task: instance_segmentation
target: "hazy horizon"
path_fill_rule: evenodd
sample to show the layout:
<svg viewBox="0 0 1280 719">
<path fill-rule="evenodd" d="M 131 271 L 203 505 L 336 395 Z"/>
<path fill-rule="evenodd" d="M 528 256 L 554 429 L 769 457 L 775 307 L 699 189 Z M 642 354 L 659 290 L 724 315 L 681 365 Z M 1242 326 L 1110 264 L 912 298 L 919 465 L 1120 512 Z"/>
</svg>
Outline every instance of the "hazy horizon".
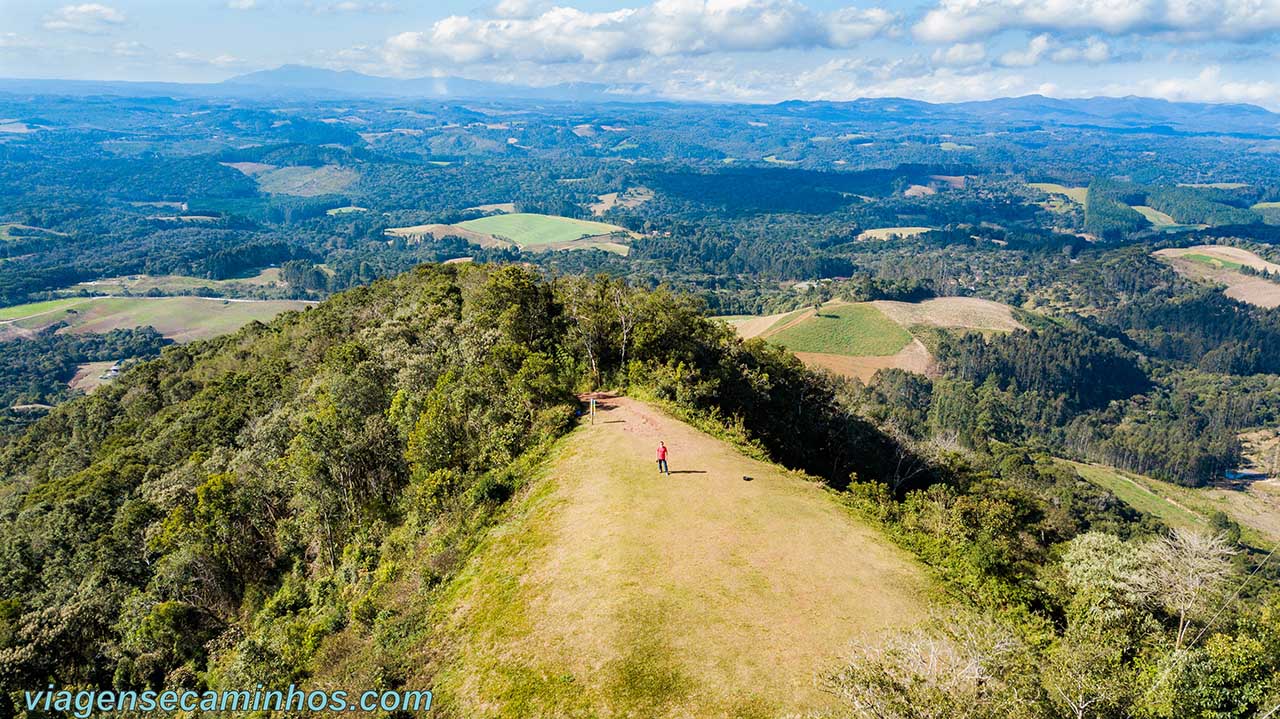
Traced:
<svg viewBox="0 0 1280 719">
<path fill-rule="evenodd" d="M 1048 0 L 875 0 L 853 3 L 824 0 L 657 0 L 638 2 L 504 0 L 480 5 L 452 0 L 424 6 L 398 1 L 228 0 L 165 4 L 146 0 L 20 3 L 0 1 L 0 76 L 19 79 L 181 82 L 216 82 L 253 71 L 298 65 L 397 78 L 456 76 L 536 87 L 571 82 L 640 84 L 669 99 L 744 102 L 902 97 L 938 103 L 1040 94 L 1057 98 L 1141 96 L 1180 101 L 1249 103 L 1280 110 L 1280 86 L 1268 71 L 1279 57 L 1280 2 L 1240 0 L 1198 5 L 1168 0 L 1097 1 L 1066 5 Z"/>
</svg>

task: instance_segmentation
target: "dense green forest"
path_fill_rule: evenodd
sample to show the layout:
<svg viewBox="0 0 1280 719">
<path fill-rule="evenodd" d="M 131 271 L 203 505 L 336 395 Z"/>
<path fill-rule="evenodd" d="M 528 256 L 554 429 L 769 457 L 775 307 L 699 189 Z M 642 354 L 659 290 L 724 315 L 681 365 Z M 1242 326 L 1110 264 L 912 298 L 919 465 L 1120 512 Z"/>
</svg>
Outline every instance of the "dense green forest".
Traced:
<svg viewBox="0 0 1280 719">
<path fill-rule="evenodd" d="M 1138 473 L 1174 491 L 1208 491 L 1248 461 L 1245 434 L 1280 426 L 1280 289 L 1273 266 L 1202 257 L 1196 274 L 1160 251 L 1246 250 L 1256 263 L 1280 262 L 1280 167 L 1266 160 L 1276 140 L 1250 121 L 1237 132 L 1181 123 L 1084 124 L 1050 113 L 974 114 L 906 101 L 716 105 L 303 98 L 286 106 L 253 100 L 0 95 L 0 112 L 36 129 L 0 138 L 0 554 L 0 716 L 16 715 L 22 687 L 222 688 L 328 683 L 333 656 L 359 649 L 380 689 L 399 687 L 415 670 L 396 649 L 409 620 L 389 589 L 412 585 L 412 601 L 435 608 L 486 536 L 501 528 L 584 408 L 575 395 L 600 387 L 630 393 L 755 455 L 803 472 L 931 570 L 949 613 L 880 643 L 857 644 L 839 667 L 812 667 L 844 716 L 906 716 L 991 717 L 1257 717 L 1280 702 L 1280 566 L 1263 534 L 1222 511 L 1186 526 L 1166 523 L 1085 477 L 1086 463 Z M 903 323 L 927 354 L 927 370 L 882 369 L 861 381 L 810 369 L 779 345 L 741 338 L 714 315 L 772 315 L 838 301 L 913 303 L 953 296 L 1003 302 L 1016 329 Z M 320 300 L 320 304 L 193 343 L 151 315 L 114 330 L 42 322 L 54 299 L 108 295 Z M 460 223 L 513 211 L 611 223 L 613 247 L 499 242 Z M 111 360 L 127 370 L 87 396 L 67 383 L 84 363 Z"/>
<path fill-rule="evenodd" d="M 1080 665 L 1084 671 L 1124 678 L 1125 687 L 1108 694 L 1120 711 L 1172 717 L 1187 709 L 1240 712 L 1261 706 L 1275 677 L 1280 610 L 1261 581 L 1223 618 L 1204 620 L 1212 595 L 1254 565 L 1274 576 L 1256 549 L 1236 544 L 1193 545 L 1198 534 L 1158 540 L 1163 528 L 1043 456 L 999 441 L 1001 376 L 1016 385 L 1021 342 L 1045 342 L 1060 330 L 1009 337 L 1008 353 L 980 359 L 993 367 L 967 411 L 957 404 L 964 380 L 934 381 L 898 371 L 883 373 L 867 388 L 809 372 L 789 354 L 760 341 L 741 341 L 686 296 L 633 288 L 610 278 L 545 281 L 518 267 L 430 265 L 218 339 L 169 348 L 90 397 L 63 404 L 0 454 L 3 475 L 0 661 L 9 687 L 53 684 L 141 689 L 163 685 L 208 688 L 308 680 L 324 640 L 347 625 L 391 621 L 380 590 L 407 545 L 428 550 L 421 602 L 447 583 L 555 438 L 572 425 L 579 406 L 572 392 L 594 386 L 625 386 L 667 402 L 784 463 L 819 476 L 940 572 L 957 601 L 989 616 L 1017 640 L 1018 661 L 1035 666 L 1105 639 L 1107 651 Z M 1187 607 L 1117 585 L 1131 563 L 1225 561 Z M 1066 404 L 1081 409 L 1138 390 L 1131 357 L 1081 332 L 1063 344 L 1091 358 L 1068 372 L 1106 366 L 1118 376 L 1100 396 L 1064 394 Z M 915 438 L 956 427 L 954 413 L 978 414 L 973 455 L 940 452 Z M 983 697 L 1028 680 L 1036 687 L 1025 710 L 1053 706 L 1066 679 L 1047 670 L 1005 675 Z M 840 679 L 864 690 L 869 665 L 854 665 Z M 1027 390 L 1038 397 L 1074 385 L 1062 378 Z M 383 679 L 392 688 L 405 669 L 388 656 Z"/>
</svg>

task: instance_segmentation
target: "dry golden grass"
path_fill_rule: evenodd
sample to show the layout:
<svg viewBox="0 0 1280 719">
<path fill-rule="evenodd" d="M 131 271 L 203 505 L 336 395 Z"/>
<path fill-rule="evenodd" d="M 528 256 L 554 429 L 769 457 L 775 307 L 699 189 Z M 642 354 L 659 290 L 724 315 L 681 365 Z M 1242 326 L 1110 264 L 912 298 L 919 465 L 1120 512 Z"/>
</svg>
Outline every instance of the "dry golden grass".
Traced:
<svg viewBox="0 0 1280 719">
<path fill-rule="evenodd" d="M 1280 283 L 1254 276 L 1244 274 L 1227 266 L 1215 267 L 1193 258 L 1206 257 L 1219 259 L 1228 264 L 1241 265 L 1272 272 L 1280 272 L 1280 265 L 1266 261 L 1252 252 L 1235 247 L 1212 245 L 1203 245 L 1187 248 L 1170 248 L 1157 251 L 1154 255 L 1169 263 L 1179 273 L 1189 278 L 1213 282 L 1227 286 L 1226 296 L 1257 306 L 1267 308 L 1280 307 Z"/>
<path fill-rule="evenodd" d="M 400 237 L 417 241 L 421 241 L 431 238 L 438 239 L 450 236 L 455 236 L 482 247 L 493 247 L 498 248 L 511 247 L 511 243 L 498 239 L 487 233 L 479 232 L 461 227 L 457 225 L 441 224 L 426 224 L 420 225 L 385 229 L 385 234 L 393 237 Z"/>
<path fill-rule="evenodd" d="M 1155 255 L 1159 257 L 1181 257 L 1187 255 L 1204 255 L 1250 267 L 1256 270 L 1264 270 L 1280 274 L 1280 264 L 1273 263 L 1265 260 L 1254 253 L 1237 247 L 1218 245 L 1199 245 L 1185 248 L 1169 248 L 1156 251 Z"/>
<path fill-rule="evenodd" d="M 877 301 L 872 303 L 888 316 L 905 327 L 920 325 L 947 328 L 989 329 L 1010 331 L 1024 328 L 1013 316 L 1009 306 L 993 301 L 971 297 L 940 297 L 916 303 L 892 301 Z"/>
<path fill-rule="evenodd" d="M 929 227 L 912 226 L 910 227 L 893 227 L 870 229 L 864 231 L 860 233 L 857 239 L 861 241 L 882 241 L 897 238 L 911 238 L 933 230 Z"/>
<path fill-rule="evenodd" d="M 75 374 L 67 385 L 73 389 L 78 389 L 88 393 L 93 391 L 104 383 L 102 376 L 107 370 L 115 364 L 114 360 L 80 363 Z"/>
<path fill-rule="evenodd" d="M 515 203 L 510 202 L 498 203 L 484 204 L 466 208 L 468 210 L 473 210 L 485 212 L 508 213 L 516 213 Z"/>
<path fill-rule="evenodd" d="M 896 354 L 885 356 L 851 356 L 832 354 L 796 352 L 796 356 L 808 366 L 822 368 L 842 376 L 855 377 L 867 383 L 878 370 L 895 368 L 923 375 L 930 375 L 934 373 L 935 363 L 927 348 L 917 339 L 913 339 L 909 344 Z"/>
</svg>

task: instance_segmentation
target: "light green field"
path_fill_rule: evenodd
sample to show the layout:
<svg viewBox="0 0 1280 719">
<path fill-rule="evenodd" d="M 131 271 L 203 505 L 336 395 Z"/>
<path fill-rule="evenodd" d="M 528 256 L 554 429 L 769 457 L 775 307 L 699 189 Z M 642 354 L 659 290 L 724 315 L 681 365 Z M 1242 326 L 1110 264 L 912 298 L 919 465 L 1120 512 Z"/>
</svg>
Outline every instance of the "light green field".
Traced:
<svg viewBox="0 0 1280 719">
<path fill-rule="evenodd" d="M 964 144 L 960 144 L 950 141 L 946 141 L 939 144 L 940 149 L 950 152 L 959 151 L 970 151 L 976 149 L 975 145 Z"/>
<path fill-rule="evenodd" d="M 239 286 L 269 287 L 275 285 L 282 285 L 279 268 L 266 268 L 252 276 L 222 280 L 215 280 L 176 275 L 136 275 L 108 278 L 80 283 L 69 290 L 88 290 L 104 294 L 112 294 L 126 292 L 139 294 L 154 290 L 167 293 L 199 290 L 205 288 L 224 290 L 232 290 Z"/>
<path fill-rule="evenodd" d="M 1208 528 L 1211 515 L 1220 510 L 1242 525 L 1244 539 L 1255 546 L 1267 545 L 1280 539 L 1280 488 L 1269 488 L 1268 483 L 1259 483 L 1246 489 L 1235 489 L 1220 487 L 1188 488 L 1104 466 L 1067 462 L 1086 480 L 1110 491 L 1133 508 L 1156 517 L 1171 527 L 1192 528 Z"/>
<path fill-rule="evenodd" d="M 44 234 L 58 236 L 65 236 L 65 233 L 55 231 L 16 223 L 0 223 L 0 241 L 7 241 L 20 239 L 19 235 L 13 234 L 12 230 L 18 229 L 29 230 L 34 230 Z"/>
<path fill-rule="evenodd" d="M 60 322 L 68 323 L 64 331 L 77 332 L 106 332 L 112 329 L 151 326 L 166 337 L 182 342 L 211 337 L 233 331 L 253 320 L 266 321 L 283 311 L 302 309 L 309 304 L 298 301 L 260 301 L 207 299 L 195 297 L 103 297 L 99 298 L 70 298 L 5 308 L 0 319 L 9 318 L 21 330 L 35 331 Z"/>
<path fill-rule="evenodd" d="M 356 206 L 346 206 L 344 207 L 334 208 L 326 211 L 326 215 L 333 216 L 353 213 L 368 212 L 367 208 Z"/>
<path fill-rule="evenodd" d="M 0 321 L 9 320 L 18 320 L 36 315 L 40 315 L 58 310 L 62 310 L 90 301 L 86 298 L 68 298 L 43 301 L 7 307 L 0 308 Z"/>
<path fill-rule="evenodd" d="M 1083 206 L 1087 203 L 1088 187 L 1069 187 L 1064 185 L 1053 183 L 1029 183 L 1028 186 L 1049 194 L 1062 195 Z"/>
<path fill-rule="evenodd" d="M 873 240 L 882 241 L 897 238 L 901 238 L 905 239 L 915 237 L 930 231 L 934 228 L 919 226 L 904 226 L 902 227 L 892 227 L 868 229 L 860 233 L 857 239 L 862 241 Z"/>
<path fill-rule="evenodd" d="M 1181 255 L 1181 258 L 1219 269 L 1240 270 L 1244 265 L 1241 263 L 1218 257 L 1210 256 L 1205 254 L 1192 253 Z"/>
<path fill-rule="evenodd" d="M 1186 187 L 1217 189 L 1224 189 L 1229 190 L 1246 188 L 1250 186 L 1248 183 L 1234 182 L 1217 182 L 1215 183 L 1179 183 L 1179 186 Z"/>
<path fill-rule="evenodd" d="M 327 165 L 319 167 L 306 167 L 302 166 L 286 167 L 266 171 L 255 178 L 261 190 L 268 193 L 301 196 L 315 196 L 340 193 L 357 180 L 359 175 L 355 170 L 335 165 Z"/>
<path fill-rule="evenodd" d="M 800 161 L 791 160 L 787 160 L 779 158 L 774 155 L 770 155 L 763 158 L 765 162 L 782 165 L 791 166 L 800 164 Z"/>
<path fill-rule="evenodd" d="M 494 215 L 461 222 L 457 226 L 470 231 L 483 233 L 510 240 L 521 246 L 531 246 L 570 242 L 583 238 L 627 231 L 615 225 L 556 216 L 528 213 L 511 213 Z"/>
<path fill-rule="evenodd" d="M 1173 217 L 1154 208 L 1147 206 L 1132 206 L 1132 208 L 1144 217 L 1153 225 L 1157 227 L 1165 227 L 1174 226 L 1179 224 Z"/>
<path fill-rule="evenodd" d="M 1254 205 L 1252 209 L 1261 215 L 1265 223 L 1275 225 L 1280 223 L 1280 202 L 1262 202 Z"/>
<path fill-rule="evenodd" d="M 912 341 L 912 335 L 871 304 L 824 305 L 820 315 L 808 317 L 767 336 L 770 341 L 784 346 L 793 351 L 854 356 L 884 356 L 896 354 Z M 787 318 L 778 321 L 785 324 Z"/>
</svg>

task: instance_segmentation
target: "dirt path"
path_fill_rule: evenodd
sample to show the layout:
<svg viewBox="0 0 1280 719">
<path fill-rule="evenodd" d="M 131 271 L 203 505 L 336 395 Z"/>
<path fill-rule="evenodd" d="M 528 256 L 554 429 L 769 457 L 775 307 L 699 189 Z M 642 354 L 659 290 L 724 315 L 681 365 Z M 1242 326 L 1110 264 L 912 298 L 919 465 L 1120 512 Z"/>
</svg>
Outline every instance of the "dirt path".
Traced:
<svg viewBox="0 0 1280 719">
<path fill-rule="evenodd" d="M 870 528 L 855 520 L 814 483 L 746 456 L 730 446 L 638 402 L 626 398 L 601 400 L 595 426 L 581 426 L 565 443 L 545 494 L 530 499 L 523 516 L 480 552 L 453 615 L 459 626 L 466 627 L 462 660 L 444 683 L 439 706 L 453 705 L 459 716 L 765 717 L 822 707 L 830 699 L 816 687 L 816 677 L 834 663 L 853 637 L 920 619 L 929 585 L 919 565 Z M 671 477 L 657 474 L 654 454 L 659 439 L 670 447 Z"/>
</svg>

